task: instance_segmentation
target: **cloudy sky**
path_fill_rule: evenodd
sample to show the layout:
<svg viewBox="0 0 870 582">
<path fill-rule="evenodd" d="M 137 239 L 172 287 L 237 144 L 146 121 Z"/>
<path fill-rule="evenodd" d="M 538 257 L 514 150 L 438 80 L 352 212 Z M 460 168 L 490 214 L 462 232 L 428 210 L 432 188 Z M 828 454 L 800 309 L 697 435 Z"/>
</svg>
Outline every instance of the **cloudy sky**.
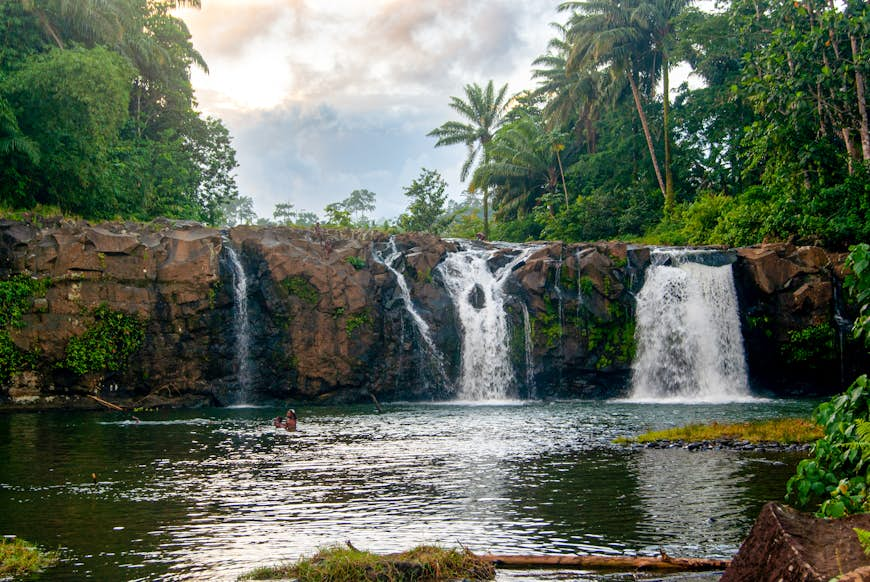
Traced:
<svg viewBox="0 0 870 582">
<path fill-rule="evenodd" d="M 401 190 L 426 167 L 439 170 L 450 183 L 450 196 L 460 199 L 463 188 L 458 176 L 466 152 L 463 145 L 434 149 L 434 140 L 425 134 L 454 116 L 447 104 L 451 95 L 462 96 L 465 83 L 508 83 L 510 93 L 535 86 L 530 79 L 531 61 L 544 52 L 552 34 L 548 23 L 559 19 L 556 0 L 203 0 L 202 9 L 180 11 L 192 32 L 194 45 L 206 59 L 211 73 L 194 72 L 193 80 L 201 110 L 222 118 L 233 136 L 240 165 L 237 176 L 241 194 L 254 198 L 257 215 L 270 218 L 277 202 L 292 202 L 296 208 L 320 213 L 326 204 L 345 198 L 354 189 L 365 188 L 377 193 L 377 218 L 395 218 L 408 204 Z"/>
</svg>

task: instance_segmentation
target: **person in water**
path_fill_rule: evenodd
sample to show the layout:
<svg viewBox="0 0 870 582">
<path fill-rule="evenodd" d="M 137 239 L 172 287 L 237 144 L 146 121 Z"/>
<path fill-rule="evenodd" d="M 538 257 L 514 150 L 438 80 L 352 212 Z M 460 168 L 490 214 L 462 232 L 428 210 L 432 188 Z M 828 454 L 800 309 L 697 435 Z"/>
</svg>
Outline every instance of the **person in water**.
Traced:
<svg viewBox="0 0 870 582">
<path fill-rule="evenodd" d="M 289 409 L 286 414 L 284 418 L 280 417 L 280 416 L 273 419 L 273 425 L 278 428 L 283 428 L 288 431 L 295 431 L 297 423 L 297 416 L 294 409 Z"/>
</svg>

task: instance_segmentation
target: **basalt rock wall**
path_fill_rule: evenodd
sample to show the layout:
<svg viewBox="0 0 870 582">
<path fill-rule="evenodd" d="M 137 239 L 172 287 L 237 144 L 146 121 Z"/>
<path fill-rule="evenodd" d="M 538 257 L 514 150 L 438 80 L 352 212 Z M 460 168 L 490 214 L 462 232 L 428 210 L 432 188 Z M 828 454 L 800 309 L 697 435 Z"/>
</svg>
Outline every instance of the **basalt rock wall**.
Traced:
<svg viewBox="0 0 870 582">
<path fill-rule="evenodd" d="M 420 233 L 396 235 L 393 242 L 402 256 L 391 265 L 403 276 L 415 311 L 428 327 L 431 347 L 411 319 L 396 275 L 383 263 L 390 237 L 377 232 L 241 227 L 223 231 L 183 222 L 89 224 L 57 219 L 26 222 L 0 221 L 0 281 L 7 283 L 28 276 L 48 283 L 27 297 L 20 315 L 0 332 L 0 405 L 6 408 L 97 406 L 93 397 L 127 406 L 225 404 L 234 402 L 240 386 L 234 288 L 225 246 L 232 245 L 245 269 L 249 326 L 249 395 L 256 400 L 362 401 L 374 394 L 381 399 L 446 399 L 455 395 L 461 360 L 461 327 L 438 267 L 447 254 L 475 244 L 493 250 L 492 265 L 509 262 L 512 247 L 441 239 Z M 522 397 L 609 397 L 627 393 L 634 350 L 634 294 L 641 288 L 651 249 L 616 243 L 574 244 L 538 243 L 525 261 L 516 266 L 505 286 L 511 360 L 516 373 L 516 394 Z M 843 257 L 816 248 L 781 245 L 739 250 L 734 269 L 740 295 L 750 368 L 760 387 L 768 390 L 834 388 L 849 374 L 840 357 L 837 321 L 849 317 L 838 292 Z M 100 307 L 135 318 L 144 333 L 133 354 L 82 370 L 71 364 L 71 341 L 100 334 Z M 830 341 L 814 351 L 799 351 L 800 367 L 789 349 L 814 346 L 817 337 Z M 109 337 L 103 344 L 110 353 L 122 344 Z M 773 366 L 772 352 L 783 367 Z"/>
</svg>

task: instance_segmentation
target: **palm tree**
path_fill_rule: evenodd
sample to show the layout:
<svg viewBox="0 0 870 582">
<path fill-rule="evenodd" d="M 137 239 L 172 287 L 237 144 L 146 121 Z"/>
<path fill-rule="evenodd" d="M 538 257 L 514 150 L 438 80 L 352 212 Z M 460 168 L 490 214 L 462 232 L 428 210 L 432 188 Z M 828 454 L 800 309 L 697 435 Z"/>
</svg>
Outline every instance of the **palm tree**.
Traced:
<svg viewBox="0 0 870 582">
<path fill-rule="evenodd" d="M 639 86 L 639 80 L 643 70 L 651 70 L 654 77 L 657 68 L 647 66 L 652 52 L 649 31 L 640 23 L 642 19 L 634 16 L 646 0 L 586 0 L 574 2 L 563 2 L 558 9 L 564 11 L 573 11 L 568 26 L 571 49 L 566 65 L 568 71 L 584 68 L 607 68 L 613 77 L 627 79 L 648 147 L 652 164 L 660 190 L 667 203 L 667 189 L 660 169 Z M 655 79 L 647 77 L 646 86 L 653 87 Z"/>
<path fill-rule="evenodd" d="M 648 0 L 641 3 L 632 15 L 632 20 L 644 29 L 648 31 L 653 54 L 659 57 L 661 76 L 663 84 L 663 125 L 665 164 L 665 207 L 668 212 L 673 208 L 675 200 L 673 181 L 671 157 L 671 146 L 669 113 L 670 109 L 669 96 L 669 80 L 670 56 L 675 34 L 675 20 L 686 8 L 692 0 Z"/>
<path fill-rule="evenodd" d="M 20 0 L 21 6 L 35 16 L 48 39 L 60 49 L 64 49 L 69 41 L 77 41 L 90 45 L 101 42 L 112 45 L 121 40 L 124 32 L 124 22 L 131 15 L 132 3 L 118 0 Z"/>
<path fill-rule="evenodd" d="M 0 154 L 8 154 L 14 152 L 18 152 L 24 155 L 32 164 L 38 164 L 40 156 L 38 147 L 36 143 L 22 133 L 19 127 L 17 119 L 12 108 L 4 98 L 0 95 Z"/>
<path fill-rule="evenodd" d="M 469 175 L 473 166 L 486 159 L 486 145 L 491 141 L 496 130 L 501 126 L 507 103 L 507 84 L 496 91 L 491 79 L 484 89 L 476 83 L 465 85 L 465 100 L 452 95 L 450 105 L 466 121 L 448 121 L 426 135 L 437 138 L 436 147 L 460 144 L 465 144 L 468 149 L 468 155 L 461 169 L 460 178 L 464 182 Z M 483 190 L 483 206 L 484 234 L 489 237 L 488 202 L 488 189 Z"/>
<path fill-rule="evenodd" d="M 595 153 L 597 149 L 597 129 L 596 124 L 605 105 L 619 100 L 626 84 L 614 82 L 610 75 L 593 67 L 576 69 L 568 72 L 567 61 L 572 48 L 568 40 L 569 30 L 563 25 L 554 22 L 552 26 L 560 33 L 558 37 L 551 39 L 548 45 L 548 52 L 534 60 L 532 76 L 537 79 L 539 84 L 534 93 L 546 99 L 543 111 L 549 130 L 574 123 L 574 131 L 579 139 L 585 140 L 587 153 Z"/>
<path fill-rule="evenodd" d="M 475 170 L 471 183 L 471 189 L 497 187 L 493 206 L 498 207 L 497 214 L 501 217 L 517 217 L 529 212 L 543 193 L 556 193 L 561 185 L 566 205 L 568 205 L 568 195 L 562 168 L 560 151 L 564 148 L 564 135 L 547 131 L 541 118 L 526 112 L 520 112 L 513 121 L 504 125 L 487 145 L 486 161 Z"/>
</svg>

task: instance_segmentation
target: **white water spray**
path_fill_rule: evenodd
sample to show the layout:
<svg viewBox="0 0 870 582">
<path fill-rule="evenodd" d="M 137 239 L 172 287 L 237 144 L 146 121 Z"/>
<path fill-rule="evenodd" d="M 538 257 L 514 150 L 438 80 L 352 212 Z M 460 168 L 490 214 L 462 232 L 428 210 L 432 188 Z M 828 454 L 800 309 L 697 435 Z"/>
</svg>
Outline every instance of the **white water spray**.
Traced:
<svg viewBox="0 0 870 582">
<path fill-rule="evenodd" d="M 509 333 L 504 305 L 505 301 L 504 286 L 513 269 L 535 251 L 536 247 L 521 248 L 519 253 L 504 266 L 493 271 L 488 262 L 497 254 L 499 250 L 473 248 L 448 254 L 444 261 L 437 267 L 442 274 L 445 286 L 454 304 L 461 327 L 461 369 L 458 397 L 463 400 L 502 400 L 515 397 L 514 370 L 510 360 Z"/>
<path fill-rule="evenodd" d="M 412 301 L 409 287 L 403 273 L 397 269 L 396 265 L 402 256 L 395 243 L 394 237 L 390 237 L 388 247 L 384 253 L 373 249 L 373 257 L 387 268 L 396 278 L 405 308 L 416 328 L 425 345 L 425 348 L 434 364 L 440 378 L 445 385 L 449 384 L 443 361 L 443 357 L 432 339 L 429 326 L 416 309 Z"/>
<path fill-rule="evenodd" d="M 232 271 L 233 282 L 235 346 L 235 360 L 239 389 L 236 398 L 236 404 L 246 404 L 249 395 L 250 385 L 250 323 L 248 315 L 247 280 L 243 266 L 236 252 L 230 245 L 226 243 L 225 247 Z"/>
<path fill-rule="evenodd" d="M 706 254 L 702 251 L 655 250 L 652 255 L 652 264 L 647 271 L 645 284 L 637 296 L 637 354 L 633 367 L 632 400 L 704 402 L 724 402 L 750 399 L 736 293 L 731 266 L 707 266 L 694 261 Z M 671 266 L 664 264 L 670 260 Z"/>
</svg>

